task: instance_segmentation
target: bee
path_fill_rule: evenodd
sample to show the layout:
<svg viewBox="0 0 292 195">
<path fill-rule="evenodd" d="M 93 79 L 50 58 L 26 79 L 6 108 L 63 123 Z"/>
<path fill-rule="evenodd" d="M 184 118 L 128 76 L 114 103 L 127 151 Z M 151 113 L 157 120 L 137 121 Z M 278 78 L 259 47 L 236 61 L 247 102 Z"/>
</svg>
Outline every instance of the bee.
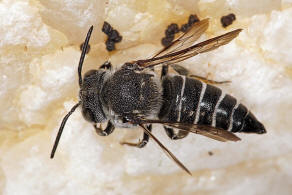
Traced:
<svg viewBox="0 0 292 195">
<path fill-rule="evenodd" d="M 224 93 L 218 88 L 213 85 L 221 83 L 190 74 L 188 70 L 177 64 L 177 63 L 202 53 L 213 50 L 228 43 L 238 36 L 242 29 L 238 29 L 193 45 L 195 41 L 207 30 L 209 23 L 209 19 L 205 19 L 193 24 L 187 31 L 183 33 L 168 46 L 164 48 L 151 58 L 124 63 L 121 68 L 115 71 L 111 69 L 111 65 L 108 61 L 97 70 L 90 70 L 84 74 L 82 79 L 82 67 L 88 45 L 93 28 L 93 26 L 90 27 L 85 40 L 80 59 L 78 69 L 79 84 L 80 88 L 79 96 L 80 100 L 71 109 L 63 119 L 58 132 L 51 154 L 51 158 L 53 158 L 66 122 L 71 114 L 75 111 L 77 107 L 81 107 L 83 118 L 93 124 L 97 134 L 101 136 L 108 136 L 114 131 L 115 127 L 127 127 L 140 126 L 144 131 L 143 138 L 140 142 L 136 143 L 123 142 L 122 144 L 141 148 L 145 146 L 151 137 L 178 166 L 191 175 L 191 173 L 151 132 L 152 124 L 162 124 L 168 136 L 173 140 L 181 139 L 185 137 L 190 133 L 199 134 L 222 142 L 231 141 L 237 141 L 241 140 L 234 133 L 252 133 L 261 134 L 266 133 L 265 127 L 256 118 L 246 107 L 230 95 Z M 153 68 L 159 65 L 163 67 L 160 76 L 153 71 Z M 178 74 L 173 75 L 167 73 L 170 65 Z M 107 125 L 105 129 L 97 125 L 107 121 Z"/>
</svg>

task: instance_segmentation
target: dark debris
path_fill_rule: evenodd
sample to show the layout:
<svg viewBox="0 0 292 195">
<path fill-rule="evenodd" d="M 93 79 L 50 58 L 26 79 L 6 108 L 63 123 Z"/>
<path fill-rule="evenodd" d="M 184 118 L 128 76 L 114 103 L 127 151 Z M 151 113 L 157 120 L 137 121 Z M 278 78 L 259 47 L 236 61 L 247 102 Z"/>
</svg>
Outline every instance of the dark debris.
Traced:
<svg viewBox="0 0 292 195">
<path fill-rule="evenodd" d="M 106 35 L 110 36 L 110 32 L 111 33 L 113 29 L 109 23 L 105 21 L 102 28 L 102 33 L 103 31 Z"/>
<path fill-rule="evenodd" d="M 195 23 L 200 21 L 198 17 L 196 16 L 198 15 L 190 15 L 189 17 L 188 24 L 191 25 Z"/>
<path fill-rule="evenodd" d="M 168 47 L 172 42 L 174 39 L 174 35 L 169 35 L 169 36 L 162 38 L 161 42 L 164 47 Z"/>
<path fill-rule="evenodd" d="M 108 51 L 112 51 L 115 50 L 115 42 L 108 38 L 106 41 L 106 48 Z"/>
<path fill-rule="evenodd" d="M 182 25 L 180 29 L 177 24 L 173 23 L 169 25 L 165 31 L 165 38 L 164 36 L 161 40 L 161 42 L 164 47 L 168 47 L 173 41 L 175 37 L 175 34 L 181 31 L 184 32 L 188 31 L 194 23 L 195 23 L 199 21 L 199 17 L 198 19 L 197 15 L 190 15 L 187 23 Z"/>
<path fill-rule="evenodd" d="M 169 25 L 165 31 L 166 38 L 168 36 L 174 35 L 174 34 L 179 32 L 179 28 L 177 24 L 173 23 Z"/>
<path fill-rule="evenodd" d="M 187 32 L 189 30 L 193 24 L 200 21 L 198 17 L 196 16 L 198 15 L 190 15 L 188 21 L 188 23 L 182 25 L 180 30 L 183 32 Z"/>
<path fill-rule="evenodd" d="M 225 28 L 233 23 L 234 20 L 235 22 L 236 18 L 235 14 L 232 13 L 225 16 L 222 16 L 221 19 L 221 23 L 224 28 Z"/>
<path fill-rule="evenodd" d="M 121 41 L 122 39 L 122 37 L 117 30 L 114 29 L 109 23 L 105 21 L 102 28 L 102 32 L 104 32 L 108 37 L 108 39 L 106 41 L 106 48 L 108 51 L 112 51 L 115 50 L 115 43 L 117 43 Z"/>
</svg>

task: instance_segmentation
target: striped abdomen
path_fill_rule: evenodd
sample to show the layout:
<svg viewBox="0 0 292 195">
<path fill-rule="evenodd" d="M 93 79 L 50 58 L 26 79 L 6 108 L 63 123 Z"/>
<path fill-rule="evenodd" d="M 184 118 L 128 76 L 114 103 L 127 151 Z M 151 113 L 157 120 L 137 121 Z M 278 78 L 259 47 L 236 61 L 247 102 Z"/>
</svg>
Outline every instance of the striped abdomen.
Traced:
<svg viewBox="0 0 292 195">
<path fill-rule="evenodd" d="M 211 126 L 224 129 L 233 132 L 265 133 L 265 128 L 245 106 L 241 104 L 233 97 L 222 92 L 222 90 L 214 86 L 201 82 L 201 81 L 183 76 L 166 76 L 163 80 L 163 105 L 159 114 L 159 118 L 162 120 L 174 122 L 190 123 Z"/>
</svg>

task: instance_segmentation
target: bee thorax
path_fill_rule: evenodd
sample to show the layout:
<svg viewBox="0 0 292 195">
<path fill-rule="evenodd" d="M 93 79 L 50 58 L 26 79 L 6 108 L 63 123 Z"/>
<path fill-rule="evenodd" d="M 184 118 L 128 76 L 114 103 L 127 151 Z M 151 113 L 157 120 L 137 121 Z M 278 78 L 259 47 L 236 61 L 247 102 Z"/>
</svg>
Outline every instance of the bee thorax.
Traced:
<svg viewBox="0 0 292 195">
<path fill-rule="evenodd" d="M 133 70 L 126 69 L 122 69 L 114 73 L 114 75 L 105 83 L 102 94 L 103 94 L 102 99 L 108 107 L 108 110 L 116 115 L 121 116 L 134 115 L 143 117 L 151 115 L 157 115 L 160 109 L 161 105 L 161 88 L 160 83 L 156 82 L 155 75 L 141 72 L 136 72 Z"/>
</svg>

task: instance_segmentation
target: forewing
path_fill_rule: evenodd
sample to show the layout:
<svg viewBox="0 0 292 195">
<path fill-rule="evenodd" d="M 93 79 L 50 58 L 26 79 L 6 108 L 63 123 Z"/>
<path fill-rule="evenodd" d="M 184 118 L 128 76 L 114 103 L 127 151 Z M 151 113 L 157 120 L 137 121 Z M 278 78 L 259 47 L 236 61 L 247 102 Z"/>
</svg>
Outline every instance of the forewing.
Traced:
<svg viewBox="0 0 292 195">
<path fill-rule="evenodd" d="M 176 39 L 167 47 L 166 47 L 161 50 L 155 55 L 152 57 L 157 57 L 161 56 L 180 50 L 182 50 L 189 47 L 208 29 L 209 23 L 209 19 L 206 19 L 202 20 L 193 24 L 191 28 L 186 32 L 185 32 Z"/>
<path fill-rule="evenodd" d="M 197 125 L 185 123 L 171 123 L 167 125 L 173 127 L 174 127 L 179 129 L 188 131 L 194 133 L 202 135 L 216 140 L 224 142 L 229 141 L 239 141 L 240 139 L 233 133 L 222 129 L 204 125 Z"/>
<path fill-rule="evenodd" d="M 227 141 L 239 141 L 242 140 L 233 133 L 220 128 L 216 128 L 211 126 L 201 125 L 192 124 L 188 123 L 171 122 L 167 122 L 156 120 L 144 120 L 143 123 L 157 123 L 172 127 L 177 128 L 181 130 L 202 135 L 218 141 L 226 142 Z"/>
<path fill-rule="evenodd" d="M 170 64 L 179 62 L 185 60 L 198 54 L 210 51 L 228 43 L 236 37 L 238 36 L 238 35 L 241 31 L 241 29 L 238 29 L 227 33 L 199 43 L 179 51 L 173 52 L 162 56 L 144 60 L 139 60 L 132 63 L 135 63 L 141 67 L 152 67 L 161 64 Z"/>
<path fill-rule="evenodd" d="M 143 126 L 145 125 L 139 124 L 139 126 L 141 126 L 146 134 L 152 138 L 160 147 L 167 155 L 168 156 L 181 168 L 185 171 L 190 175 L 192 175 L 190 171 L 177 159 L 175 155 L 166 148 L 148 129 Z"/>
</svg>

